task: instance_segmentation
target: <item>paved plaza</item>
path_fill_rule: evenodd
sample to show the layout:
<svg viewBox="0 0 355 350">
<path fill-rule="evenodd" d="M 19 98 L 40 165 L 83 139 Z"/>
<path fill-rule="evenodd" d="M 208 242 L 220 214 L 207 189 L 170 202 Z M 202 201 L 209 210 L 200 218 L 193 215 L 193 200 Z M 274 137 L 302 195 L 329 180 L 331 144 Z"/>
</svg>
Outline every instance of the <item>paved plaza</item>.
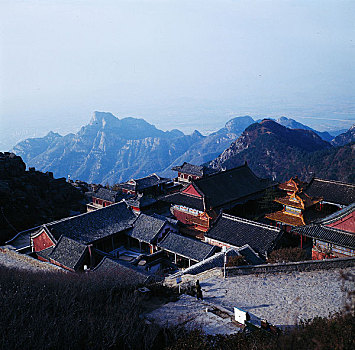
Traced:
<svg viewBox="0 0 355 350">
<path fill-rule="evenodd" d="M 149 314 L 148 318 L 162 324 L 183 324 L 189 327 L 197 326 L 209 334 L 214 334 L 218 333 L 229 334 L 238 330 L 236 326 L 230 324 L 230 319 L 224 319 L 212 313 L 206 311 L 206 307 L 211 306 L 225 310 L 232 314 L 235 306 L 249 312 L 254 321 L 264 319 L 277 326 L 284 328 L 295 325 L 301 320 L 308 320 L 318 316 L 325 317 L 343 309 L 346 298 L 346 293 L 343 289 L 354 289 L 354 285 L 349 282 L 344 282 L 338 269 L 307 272 L 300 272 L 238 276 L 225 279 L 218 277 L 212 277 L 201 282 L 204 298 L 203 303 L 195 298 L 183 295 L 179 301 L 169 303 Z M 354 268 L 348 268 L 341 271 L 355 273 Z"/>
</svg>

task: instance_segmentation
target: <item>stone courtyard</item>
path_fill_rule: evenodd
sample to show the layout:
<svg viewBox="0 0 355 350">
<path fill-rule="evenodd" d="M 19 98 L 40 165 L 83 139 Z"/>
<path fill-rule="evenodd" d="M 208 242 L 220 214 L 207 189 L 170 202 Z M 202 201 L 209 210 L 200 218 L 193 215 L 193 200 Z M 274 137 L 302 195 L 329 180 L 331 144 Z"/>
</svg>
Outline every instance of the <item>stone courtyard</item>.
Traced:
<svg viewBox="0 0 355 350">
<path fill-rule="evenodd" d="M 215 276 L 200 282 L 203 291 L 204 301 L 198 301 L 194 298 L 184 295 L 176 302 L 169 303 L 147 315 L 147 319 L 154 320 L 161 324 L 183 324 L 190 327 L 195 326 L 201 328 L 208 334 L 222 333 L 227 334 L 240 330 L 228 320 L 206 311 L 207 307 L 216 307 L 233 315 L 234 306 L 250 313 L 253 322 L 257 323 L 262 319 L 282 328 L 287 328 L 295 325 L 301 321 L 319 317 L 326 317 L 343 309 L 346 301 L 346 290 L 355 289 L 353 283 L 343 281 L 340 271 L 355 274 L 354 268 L 341 269 L 313 271 L 309 272 L 299 272 L 229 277 L 225 279 Z"/>
</svg>

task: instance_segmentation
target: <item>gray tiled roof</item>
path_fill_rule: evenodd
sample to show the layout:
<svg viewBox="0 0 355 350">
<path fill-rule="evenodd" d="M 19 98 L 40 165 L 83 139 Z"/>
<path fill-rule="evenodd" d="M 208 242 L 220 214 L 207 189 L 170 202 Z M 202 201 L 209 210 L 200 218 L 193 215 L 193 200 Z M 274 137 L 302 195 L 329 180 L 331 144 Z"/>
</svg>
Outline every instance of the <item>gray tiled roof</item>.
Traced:
<svg viewBox="0 0 355 350">
<path fill-rule="evenodd" d="M 94 193 L 93 197 L 94 197 L 108 201 L 112 202 L 116 202 L 116 198 L 117 192 L 115 191 L 113 191 L 103 187 L 101 187 Z"/>
<path fill-rule="evenodd" d="M 207 258 L 212 255 L 216 251 L 216 247 L 200 241 L 173 233 L 174 232 L 169 232 L 167 236 L 160 242 L 158 243 L 158 247 L 163 249 L 177 254 L 184 257 L 197 261 L 201 261 Z"/>
<path fill-rule="evenodd" d="M 54 246 L 52 246 L 50 247 L 38 252 L 36 252 L 37 255 L 49 260 L 49 256 L 52 252 L 54 248 Z"/>
<path fill-rule="evenodd" d="M 214 173 L 218 172 L 218 170 L 204 166 L 200 166 L 191 164 L 186 162 L 185 162 L 180 166 L 176 166 L 172 168 L 173 171 L 177 171 L 183 173 L 202 177 L 206 175 L 214 174 Z"/>
<path fill-rule="evenodd" d="M 78 242 L 67 237 L 61 236 L 56 245 L 52 251 L 48 256 L 50 258 L 64 266 L 69 268 L 73 270 L 77 270 L 84 255 L 87 249 L 86 245 Z"/>
<path fill-rule="evenodd" d="M 217 219 L 215 223 L 210 230 L 205 233 L 205 237 L 222 242 L 226 243 L 232 246 L 241 247 L 247 244 L 258 253 L 263 255 L 267 252 L 271 251 L 281 235 L 281 229 L 268 225 L 222 213 Z"/>
<path fill-rule="evenodd" d="M 317 223 L 328 224 L 330 224 L 337 221 L 342 219 L 344 217 L 355 211 L 355 203 L 352 203 L 352 204 L 324 218 L 317 220 Z"/>
<path fill-rule="evenodd" d="M 323 241 L 352 249 L 355 249 L 355 234 L 351 233 L 341 230 L 329 227 L 319 224 L 312 224 L 308 225 L 295 228 L 291 231 L 298 234 L 317 239 Z"/>
<path fill-rule="evenodd" d="M 251 247 L 247 244 L 237 249 L 239 253 L 243 256 L 246 262 L 251 265 L 256 265 L 263 264 L 264 262 Z"/>
<path fill-rule="evenodd" d="M 151 214 L 151 216 L 162 220 L 167 221 L 172 225 L 174 226 L 178 225 L 178 220 L 174 219 L 170 217 L 167 217 L 167 216 L 155 213 Z"/>
<path fill-rule="evenodd" d="M 180 193 L 173 193 L 175 194 L 168 195 L 162 198 L 161 200 L 168 203 L 180 205 L 191 208 L 201 211 L 205 210 L 203 198 L 199 198 L 191 196 L 186 194 Z"/>
<path fill-rule="evenodd" d="M 199 262 L 184 270 L 177 273 L 176 275 L 185 275 L 183 274 L 195 275 L 208 270 L 215 268 L 220 268 L 224 266 L 224 254 L 223 252 L 219 252 L 204 260 Z M 226 253 L 227 257 L 238 256 L 240 256 L 240 254 L 236 249 L 230 248 L 229 250 L 228 248 Z"/>
<path fill-rule="evenodd" d="M 155 239 L 167 221 L 157 217 L 151 216 L 141 213 L 135 221 L 132 229 L 127 232 L 127 235 L 147 243 L 152 243 Z"/>
<path fill-rule="evenodd" d="M 182 192 L 166 196 L 162 200 L 173 204 L 177 204 L 203 211 L 213 208 L 220 208 L 228 204 L 234 205 L 238 203 L 243 203 L 250 199 L 255 199 L 261 196 L 262 192 L 267 188 L 275 184 L 269 180 L 257 177 L 246 164 L 230 170 L 220 172 L 194 181 L 191 183 L 199 193 L 202 194 L 203 198 L 198 198 Z"/>
<path fill-rule="evenodd" d="M 240 200 L 241 200 L 257 193 L 261 193 L 273 184 L 270 180 L 257 177 L 246 164 L 229 170 L 228 170 L 194 181 L 194 183 L 204 195 L 207 208 L 211 207 L 214 208 L 223 206 L 225 204 Z"/>
<path fill-rule="evenodd" d="M 62 234 L 81 243 L 88 244 L 103 238 L 122 231 L 132 227 L 132 224 L 136 217 L 132 211 L 125 202 L 120 202 L 106 207 L 58 221 L 46 224 L 47 229 L 51 232 L 55 239 L 59 239 Z"/>
<path fill-rule="evenodd" d="M 109 202 L 115 203 L 123 199 L 127 199 L 131 197 L 130 195 L 122 193 L 122 192 L 115 191 L 102 187 L 101 187 L 95 192 L 94 192 L 92 196 L 96 198 L 102 199 L 106 201 L 111 201 Z"/>
<path fill-rule="evenodd" d="M 24 231 L 22 231 L 15 235 L 13 238 L 6 242 L 6 244 L 10 245 L 16 249 L 16 250 L 20 250 L 31 246 L 31 240 L 30 242 L 31 235 L 37 231 L 42 227 L 38 226 Z"/>
<path fill-rule="evenodd" d="M 337 181 L 321 179 L 317 178 L 313 178 L 308 185 L 304 191 L 307 194 L 312 197 L 321 197 L 327 202 L 343 205 L 349 205 L 355 202 L 355 185 L 341 182 Z"/>
<path fill-rule="evenodd" d="M 167 178 L 162 178 L 155 174 L 152 174 L 152 175 L 139 179 L 135 180 L 136 182 L 136 186 L 137 190 L 141 190 L 147 188 L 160 184 L 166 183 L 167 182 L 171 180 Z"/>
<path fill-rule="evenodd" d="M 138 208 L 142 208 L 147 207 L 157 202 L 158 201 L 154 198 L 143 195 L 138 195 L 138 196 L 126 200 L 126 201 L 130 206 Z"/>
<path fill-rule="evenodd" d="M 149 283 L 154 280 L 154 276 L 145 271 L 127 263 L 123 262 L 124 261 L 113 260 L 105 256 L 102 261 L 93 269 L 93 272 L 104 274 L 110 276 L 108 277 L 113 277 L 113 275 L 117 275 L 117 277 L 122 277 L 122 274 L 125 275 L 131 276 L 130 280 L 131 280 L 133 284 L 145 284 Z"/>
<path fill-rule="evenodd" d="M 157 174 L 153 174 L 139 179 L 134 179 L 135 183 L 136 184 L 130 184 L 129 181 L 128 181 L 124 183 L 120 184 L 120 187 L 132 190 L 138 191 L 143 190 L 147 188 L 159 185 L 170 181 L 170 179 L 166 178 L 162 178 L 157 175 Z"/>
</svg>

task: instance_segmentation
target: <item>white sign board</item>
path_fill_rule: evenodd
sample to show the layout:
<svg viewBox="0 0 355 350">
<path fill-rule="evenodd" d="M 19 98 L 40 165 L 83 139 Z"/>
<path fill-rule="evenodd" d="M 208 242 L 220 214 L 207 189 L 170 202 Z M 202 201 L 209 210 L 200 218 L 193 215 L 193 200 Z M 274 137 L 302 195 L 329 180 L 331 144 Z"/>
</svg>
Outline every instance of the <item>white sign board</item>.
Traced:
<svg viewBox="0 0 355 350">
<path fill-rule="evenodd" d="M 239 323 L 244 324 L 247 319 L 247 312 L 244 311 L 238 308 L 234 307 L 235 322 L 236 320 Z"/>
</svg>

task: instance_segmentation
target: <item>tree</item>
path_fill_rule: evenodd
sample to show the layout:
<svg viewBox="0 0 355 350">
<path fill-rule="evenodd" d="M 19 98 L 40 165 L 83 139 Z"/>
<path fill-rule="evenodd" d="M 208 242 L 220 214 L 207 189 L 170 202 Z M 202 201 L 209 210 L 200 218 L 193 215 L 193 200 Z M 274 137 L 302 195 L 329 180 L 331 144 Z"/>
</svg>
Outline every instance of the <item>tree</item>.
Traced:
<svg viewBox="0 0 355 350">
<path fill-rule="evenodd" d="M 283 248 L 272 251 L 267 261 L 269 263 L 291 262 L 302 261 L 306 260 L 306 253 L 303 249 L 296 247 L 294 248 Z"/>
</svg>

